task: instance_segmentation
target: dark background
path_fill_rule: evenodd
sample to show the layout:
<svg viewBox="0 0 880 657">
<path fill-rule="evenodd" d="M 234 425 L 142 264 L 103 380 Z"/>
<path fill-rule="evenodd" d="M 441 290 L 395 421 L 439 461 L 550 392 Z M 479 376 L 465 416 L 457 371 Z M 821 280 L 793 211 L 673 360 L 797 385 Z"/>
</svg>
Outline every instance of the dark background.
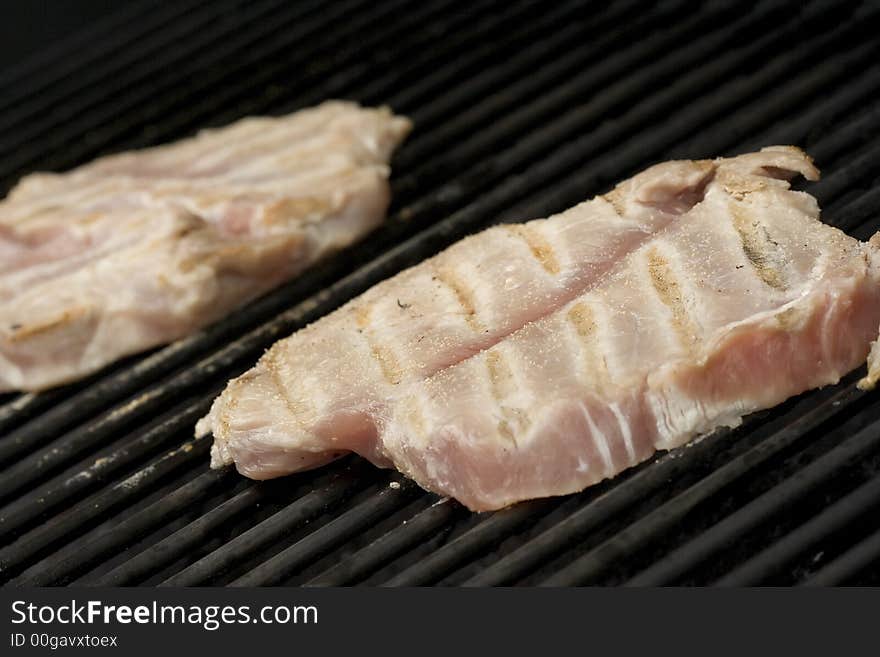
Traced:
<svg viewBox="0 0 880 657">
<path fill-rule="evenodd" d="M 7 70 L 18 62 L 62 41 L 72 32 L 87 26 L 119 10 L 128 3 L 124 0 L 0 0 L 0 70 Z"/>
</svg>

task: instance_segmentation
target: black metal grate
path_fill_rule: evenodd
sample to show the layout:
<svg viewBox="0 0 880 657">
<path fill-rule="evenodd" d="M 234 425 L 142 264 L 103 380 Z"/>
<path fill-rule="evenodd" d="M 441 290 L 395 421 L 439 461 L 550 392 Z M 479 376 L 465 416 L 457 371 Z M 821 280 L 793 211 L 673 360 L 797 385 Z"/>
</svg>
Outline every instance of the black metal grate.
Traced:
<svg viewBox="0 0 880 657">
<path fill-rule="evenodd" d="M 0 397 L 0 579 L 13 584 L 465 584 L 800 584 L 880 583 L 880 397 L 856 390 L 857 375 L 748 418 L 743 426 L 658 458 L 575 496 L 529 502 L 496 513 L 475 515 L 353 457 L 317 471 L 261 484 L 207 469 L 208 441 L 191 439 L 192 426 L 227 379 L 247 369 L 267 346 L 399 270 L 494 221 L 521 220 L 560 211 L 658 159 L 732 154 L 774 143 L 797 143 L 813 154 L 827 176 L 809 188 L 823 204 L 825 220 L 864 240 L 880 227 L 880 8 L 867 3 L 781 1 L 763 4 L 600 2 L 350 0 L 286 2 L 278 0 L 130 4 L 88 32 L 0 76 L 0 186 L 4 191 L 28 170 L 69 168 L 100 154 L 169 140 L 249 114 L 286 112 L 334 96 L 387 105 L 414 118 L 416 129 L 393 163 L 395 195 L 390 220 L 364 242 L 199 334 L 57 391 Z"/>
</svg>

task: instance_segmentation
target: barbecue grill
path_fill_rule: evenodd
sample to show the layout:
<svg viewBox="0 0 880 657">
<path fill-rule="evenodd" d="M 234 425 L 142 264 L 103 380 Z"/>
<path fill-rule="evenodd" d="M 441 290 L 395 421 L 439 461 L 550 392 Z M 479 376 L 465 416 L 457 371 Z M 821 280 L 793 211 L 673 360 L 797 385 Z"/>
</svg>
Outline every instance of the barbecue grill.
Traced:
<svg viewBox="0 0 880 657">
<path fill-rule="evenodd" d="M 711 3 L 438 1 L 191 0 L 173 3 L 129 3 L 104 20 L 0 75 L 0 193 L 30 170 L 64 170 L 106 153 L 157 144 L 252 114 L 281 114 L 334 97 L 388 105 L 414 119 L 415 131 L 393 160 L 393 203 L 387 224 L 366 240 L 203 331 L 164 348 L 116 364 L 88 380 L 44 393 L 0 396 L 0 579 L 10 585 L 292 585 L 880 584 L 880 395 L 857 390 L 860 373 L 745 419 L 743 425 L 677 450 L 573 496 L 526 502 L 496 513 L 473 514 L 353 455 L 318 470 L 260 484 L 208 466 L 209 439 L 192 439 L 193 426 L 228 379 L 250 367 L 266 347 L 377 283 L 492 222 L 543 217 L 604 191 L 614 182 L 658 160 L 735 154 L 770 144 L 798 144 L 814 156 L 825 176 L 807 189 L 819 199 L 826 221 L 863 240 L 880 228 L 880 7 L 854 2 Z"/>
</svg>

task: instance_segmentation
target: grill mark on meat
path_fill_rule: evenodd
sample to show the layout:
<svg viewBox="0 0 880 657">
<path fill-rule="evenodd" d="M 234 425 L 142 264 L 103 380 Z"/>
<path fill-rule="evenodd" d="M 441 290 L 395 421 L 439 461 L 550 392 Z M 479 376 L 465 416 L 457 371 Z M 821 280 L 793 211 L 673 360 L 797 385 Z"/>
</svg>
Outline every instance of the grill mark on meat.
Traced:
<svg viewBox="0 0 880 657">
<path fill-rule="evenodd" d="M 516 392 L 516 382 L 510 365 L 499 349 L 493 349 L 486 352 L 486 363 L 492 394 L 501 415 L 497 423 L 497 429 L 500 435 L 508 441 L 515 447 L 517 446 L 516 432 L 529 424 L 527 420 L 517 409 L 503 405 L 505 398 Z M 510 426 L 512 420 L 518 427 Z"/>
<path fill-rule="evenodd" d="M 776 313 L 775 318 L 780 328 L 786 331 L 798 330 L 803 324 L 806 319 L 804 311 L 797 307 L 791 307 Z"/>
<path fill-rule="evenodd" d="M 59 315 L 51 319 L 40 322 L 30 324 L 26 323 L 15 324 L 12 334 L 8 338 L 10 342 L 16 342 L 27 339 L 30 339 L 40 334 L 47 333 L 79 320 L 88 314 L 88 309 L 83 307 L 66 309 Z"/>
<path fill-rule="evenodd" d="M 359 329 L 363 330 L 369 327 L 372 309 L 372 305 L 367 304 L 357 306 L 354 310 L 356 324 Z"/>
<path fill-rule="evenodd" d="M 378 363 L 386 380 L 393 385 L 397 385 L 402 380 L 402 370 L 400 365 L 389 348 L 374 341 L 368 338 L 370 342 L 371 352 L 373 356 Z"/>
<path fill-rule="evenodd" d="M 598 352 L 596 343 L 598 327 L 593 311 L 583 302 L 578 302 L 568 311 L 567 316 L 569 323 L 573 326 L 578 337 L 581 359 L 584 365 L 584 371 L 588 377 L 594 378 L 602 387 L 609 386 L 612 382 L 604 357 Z"/>
<path fill-rule="evenodd" d="M 622 196 L 623 192 L 620 188 L 616 188 L 598 197 L 609 203 L 617 215 L 622 218 L 625 216 L 625 208 Z"/>
<path fill-rule="evenodd" d="M 266 355 L 266 369 L 272 379 L 272 381 L 276 388 L 281 399 L 293 418 L 301 415 L 304 410 L 304 406 L 294 401 L 288 393 L 287 388 L 281 377 L 277 360 L 281 351 L 280 349 L 270 349 Z"/>
<path fill-rule="evenodd" d="M 397 359 L 391 349 L 377 341 L 370 333 L 373 306 L 369 304 L 359 305 L 354 311 L 356 323 L 368 345 L 370 353 L 379 365 L 385 380 L 394 385 L 400 383 L 403 375 L 403 371 Z"/>
<path fill-rule="evenodd" d="M 772 238 L 766 227 L 747 213 L 739 204 L 733 203 L 730 207 L 733 225 L 739 235 L 743 252 L 752 265 L 757 275 L 766 285 L 781 291 L 788 289 L 788 281 L 781 267 L 781 263 L 777 250 L 779 246 Z"/>
<path fill-rule="evenodd" d="M 509 442 L 516 448 L 518 445 L 514 431 L 511 427 L 509 421 L 504 418 L 500 418 L 497 424 L 497 430 L 502 437 Z M 502 413 L 504 410 L 502 407 Z"/>
<path fill-rule="evenodd" d="M 416 435 L 422 435 L 426 433 L 426 425 L 424 412 L 417 396 L 411 395 L 404 399 L 403 403 L 406 409 L 406 417 L 412 429 Z"/>
<path fill-rule="evenodd" d="M 767 189 L 767 185 L 765 181 L 754 176 L 748 176 L 733 172 L 725 172 L 720 181 L 725 192 L 737 201 L 741 201 L 747 198 L 750 194 L 763 191 Z"/>
<path fill-rule="evenodd" d="M 509 232 L 525 241 L 534 257 L 541 265 L 543 269 L 552 275 L 557 275 L 560 271 L 560 265 L 553 248 L 550 242 L 533 227 L 527 224 L 515 224 L 506 226 Z"/>
<path fill-rule="evenodd" d="M 688 350 L 692 349 L 699 336 L 698 328 L 689 314 L 684 298 L 681 285 L 677 279 L 668 261 L 655 246 L 647 251 L 648 269 L 652 285 L 662 303 L 671 311 L 673 327 L 681 342 Z"/>
<path fill-rule="evenodd" d="M 576 328 L 579 335 L 586 340 L 591 340 L 595 333 L 597 326 L 592 312 L 582 301 L 574 305 L 569 312 L 569 318 Z"/>
<path fill-rule="evenodd" d="M 307 197 L 296 199 L 283 199 L 264 208 L 264 225 L 284 225 L 290 223 L 308 223 L 310 219 L 324 215 L 333 210 L 331 204 L 318 198 L 311 198 Z"/>
<path fill-rule="evenodd" d="M 509 392 L 512 386 L 513 374 L 508 363 L 497 349 L 493 349 L 486 353 L 486 363 L 492 390 L 492 394 L 496 401 L 501 402 Z"/>
<path fill-rule="evenodd" d="M 451 267 L 435 267 L 435 275 L 438 280 L 452 291 L 464 315 L 465 320 L 472 329 L 476 331 L 481 331 L 483 327 L 477 317 L 475 304 L 472 292 L 462 278 Z"/>
<path fill-rule="evenodd" d="M 215 436 L 219 433 L 222 433 L 229 430 L 230 424 L 230 419 L 239 405 L 239 399 L 233 395 L 230 400 L 230 403 L 221 410 L 218 416 L 219 427 L 215 426 L 211 427 L 211 431 Z M 253 371 L 248 371 L 240 377 L 231 381 L 227 387 L 227 390 L 233 390 L 245 386 L 247 381 L 253 378 Z"/>
</svg>

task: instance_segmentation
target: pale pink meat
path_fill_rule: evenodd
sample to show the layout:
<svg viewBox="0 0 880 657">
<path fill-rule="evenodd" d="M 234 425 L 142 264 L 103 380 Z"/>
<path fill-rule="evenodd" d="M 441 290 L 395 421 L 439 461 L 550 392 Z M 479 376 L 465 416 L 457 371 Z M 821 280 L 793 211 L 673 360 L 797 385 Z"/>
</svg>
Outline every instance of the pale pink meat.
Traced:
<svg viewBox="0 0 880 657">
<path fill-rule="evenodd" d="M 234 311 L 237 307 L 289 279 L 326 254 L 355 242 L 383 220 L 389 200 L 388 163 L 392 152 L 410 130 L 410 122 L 386 109 L 366 109 L 349 102 L 330 102 L 280 118 L 250 118 L 170 145 L 106 157 L 64 174 L 35 174 L 24 178 L 0 205 L 0 390 L 38 390 L 80 378 L 125 355 L 180 338 Z"/>
<path fill-rule="evenodd" d="M 381 466 L 395 467 L 427 489 L 454 497 L 473 510 L 495 510 L 523 499 L 573 493 L 649 458 L 656 450 L 674 448 L 721 426 L 736 426 L 745 414 L 772 406 L 804 390 L 834 382 L 864 361 L 880 320 L 880 251 L 820 222 L 815 198 L 789 188 L 788 179 L 799 173 L 812 180 L 819 176 L 808 157 L 793 147 L 772 147 L 736 158 L 659 164 L 623 183 L 611 192 L 548 219 L 489 229 L 380 284 L 333 313 L 273 346 L 254 368 L 229 384 L 197 431 L 214 431 L 213 466 L 234 463 L 241 473 L 261 480 L 316 466 L 352 450 Z"/>
</svg>

